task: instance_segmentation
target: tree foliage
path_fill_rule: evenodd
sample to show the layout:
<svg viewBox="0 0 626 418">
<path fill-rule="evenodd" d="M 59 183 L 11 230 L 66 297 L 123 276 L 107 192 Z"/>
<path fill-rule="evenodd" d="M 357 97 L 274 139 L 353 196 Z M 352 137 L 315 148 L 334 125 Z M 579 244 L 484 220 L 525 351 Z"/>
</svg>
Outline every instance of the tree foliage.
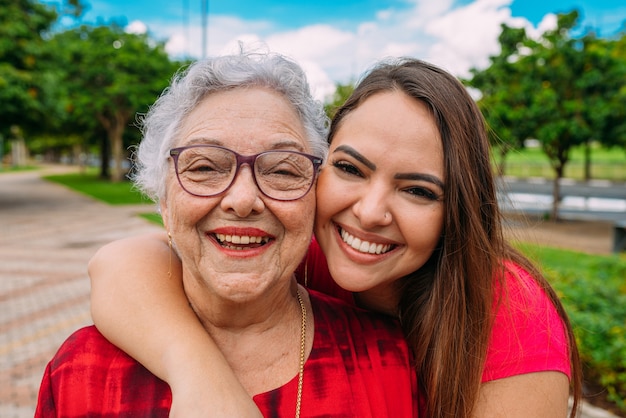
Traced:
<svg viewBox="0 0 626 418">
<path fill-rule="evenodd" d="M 42 98 L 45 92 L 43 85 L 42 59 L 46 52 L 45 34 L 58 17 L 54 9 L 32 0 L 0 0 L 0 135 L 8 135 L 16 129 L 25 130 L 37 127 L 39 122 L 46 112 L 45 103 Z"/>
<path fill-rule="evenodd" d="M 509 150 L 522 147 L 523 141 L 533 136 L 533 127 L 527 113 L 530 103 L 531 97 L 528 92 L 534 88 L 532 76 L 529 71 L 519 64 L 520 46 L 527 42 L 525 29 L 513 28 L 503 25 L 499 40 L 501 51 L 500 55 L 490 57 L 490 67 L 482 72 L 472 68 L 473 79 L 467 83 L 480 91 L 482 95 L 479 104 L 489 124 L 492 144 L 500 152 L 499 174 L 504 174 L 504 167 L 506 155 Z"/>
<path fill-rule="evenodd" d="M 328 116 L 332 118 L 337 110 L 348 98 L 353 92 L 355 87 L 353 83 L 345 84 L 340 84 L 340 83 L 336 85 L 336 89 L 333 95 L 329 101 L 325 105 L 325 110 Z"/>
<path fill-rule="evenodd" d="M 124 134 L 132 124 L 137 113 L 144 113 L 166 86 L 179 64 L 171 61 L 165 52 L 163 44 L 155 42 L 145 34 L 131 34 L 114 25 L 97 27 L 83 26 L 57 34 L 50 40 L 50 46 L 57 58 L 56 66 L 65 91 L 59 97 L 63 97 L 64 124 L 63 129 L 73 133 L 85 129 L 93 133 L 104 132 L 114 161 L 111 174 L 112 181 L 122 180 L 125 172 L 123 165 L 126 156 L 124 150 Z M 108 159 L 105 154 L 102 159 L 105 163 Z M 106 149 L 106 142 L 102 147 Z"/>
<path fill-rule="evenodd" d="M 624 129 L 626 129 L 624 85 L 624 36 L 619 40 L 598 39 L 592 32 L 577 38 L 570 35 L 578 23 L 579 13 L 575 10 L 569 13 L 558 15 L 556 28 L 546 31 L 537 39 L 529 38 L 524 29 L 516 29 L 503 25 L 500 37 L 501 53 L 491 58 L 491 66 L 484 70 L 472 69 L 473 78 L 465 83 L 479 90 L 482 94 L 479 104 L 500 143 L 512 147 L 522 146 L 524 139 L 535 138 L 539 140 L 543 151 L 548 158 L 555 173 L 552 218 L 557 220 L 560 197 L 559 187 L 572 148 L 589 143 L 593 140 L 609 146 L 624 143 Z"/>
</svg>

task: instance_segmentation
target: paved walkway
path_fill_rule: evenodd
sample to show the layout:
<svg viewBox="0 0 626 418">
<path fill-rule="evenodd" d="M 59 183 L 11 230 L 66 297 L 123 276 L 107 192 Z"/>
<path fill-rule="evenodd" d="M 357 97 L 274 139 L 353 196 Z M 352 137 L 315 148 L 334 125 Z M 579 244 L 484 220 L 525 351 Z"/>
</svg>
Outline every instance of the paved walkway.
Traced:
<svg viewBox="0 0 626 418">
<path fill-rule="evenodd" d="M 92 323 L 89 308 L 90 285 L 86 271 L 87 262 L 97 249 L 111 240 L 159 228 L 137 216 L 137 212 L 150 212 L 154 207 L 136 207 L 110 206 L 73 192 L 61 186 L 41 180 L 36 172 L 0 173 L 0 418 L 24 418 L 33 416 L 38 389 L 45 366 L 62 342 L 77 328 Z"/>
<path fill-rule="evenodd" d="M 86 270 L 87 262 L 97 249 L 107 242 L 130 235 L 160 229 L 135 215 L 153 210 L 153 206 L 110 206 L 73 192 L 61 186 L 41 180 L 36 172 L 0 174 L 0 418 L 27 418 L 33 416 L 39 385 L 45 366 L 61 343 L 77 328 L 92 323 L 89 311 L 89 297 L 90 287 Z M 603 418 L 613 416 L 603 411 L 585 404 L 582 417 L 587 418 Z"/>
</svg>

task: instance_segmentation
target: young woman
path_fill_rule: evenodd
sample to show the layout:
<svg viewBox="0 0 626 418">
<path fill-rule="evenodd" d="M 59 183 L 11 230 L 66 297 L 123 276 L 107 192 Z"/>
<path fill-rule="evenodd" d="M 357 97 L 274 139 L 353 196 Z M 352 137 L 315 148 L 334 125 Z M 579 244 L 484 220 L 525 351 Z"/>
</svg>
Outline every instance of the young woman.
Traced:
<svg viewBox="0 0 626 418">
<path fill-rule="evenodd" d="M 331 122 L 329 156 L 318 178 L 315 240 L 301 266 L 300 280 L 310 286 L 353 301 L 360 306 L 398 316 L 414 354 L 420 387 L 421 415 L 428 417 L 565 417 L 570 391 L 577 405 L 581 389 L 581 374 L 576 345 L 567 316 L 555 294 L 537 269 L 504 241 L 489 153 L 489 145 L 482 115 L 462 85 L 452 75 L 420 60 L 403 59 L 379 64 L 368 72 Z M 212 368 L 221 369 L 220 354 L 202 331 L 182 295 L 178 261 L 170 255 L 164 237 L 139 237 L 111 244 L 101 250 L 89 266 L 93 285 L 92 301 L 94 321 L 102 333 L 172 385 L 177 411 L 201 414 L 231 408 L 239 391 L 229 392 L 226 398 L 217 399 L 237 382 L 212 379 Z"/>
</svg>

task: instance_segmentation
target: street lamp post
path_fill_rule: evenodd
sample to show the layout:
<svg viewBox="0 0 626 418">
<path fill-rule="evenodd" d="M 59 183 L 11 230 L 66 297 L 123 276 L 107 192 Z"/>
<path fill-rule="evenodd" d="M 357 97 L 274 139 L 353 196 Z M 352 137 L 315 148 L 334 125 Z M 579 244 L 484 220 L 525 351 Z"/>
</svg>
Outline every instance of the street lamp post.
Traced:
<svg viewBox="0 0 626 418">
<path fill-rule="evenodd" d="M 207 35 L 208 30 L 207 29 L 209 5 L 209 0 L 201 0 L 202 10 L 202 59 L 206 58 L 208 42 Z"/>
</svg>

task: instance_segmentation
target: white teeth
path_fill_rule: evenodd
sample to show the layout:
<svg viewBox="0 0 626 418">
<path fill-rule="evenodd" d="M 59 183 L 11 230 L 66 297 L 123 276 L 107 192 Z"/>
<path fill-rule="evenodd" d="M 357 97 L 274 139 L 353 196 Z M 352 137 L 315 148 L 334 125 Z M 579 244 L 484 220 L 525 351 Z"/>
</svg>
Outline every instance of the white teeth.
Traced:
<svg viewBox="0 0 626 418">
<path fill-rule="evenodd" d="M 250 244 L 255 244 L 266 243 L 270 240 L 268 237 L 254 236 L 240 236 L 234 235 L 216 234 L 216 238 L 222 243 L 237 244 L 245 245 Z M 241 246 L 236 248 L 241 249 Z"/>
<path fill-rule="evenodd" d="M 384 245 L 382 244 L 371 243 L 367 241 L 363 241 L 360 239 L 353 236 L 342 229 L 341 232 L 341 236 L 344 242 L 354 249 L 360 252 L 374 254 L 381 254 L 386 252 L 391 249 L 391 245 L 387 244 Z"/>
</svg>

